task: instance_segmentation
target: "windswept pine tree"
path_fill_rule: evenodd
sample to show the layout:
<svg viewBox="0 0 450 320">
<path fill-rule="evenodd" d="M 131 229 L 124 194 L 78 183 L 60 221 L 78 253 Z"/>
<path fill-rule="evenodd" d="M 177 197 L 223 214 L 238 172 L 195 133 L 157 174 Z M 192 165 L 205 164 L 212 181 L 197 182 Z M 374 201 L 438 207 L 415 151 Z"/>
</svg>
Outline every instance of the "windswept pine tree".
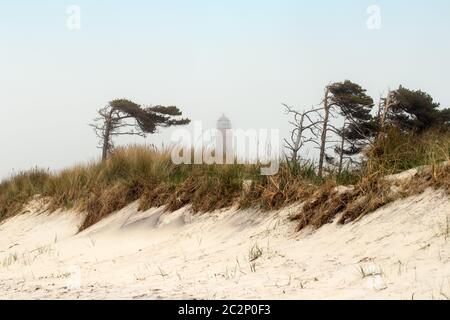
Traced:
<svg viewBox="0 0 450 320">
<path fill-rule="evenodd" d="M 98 111 L 100 117 L 94 120 L 95 122 L 92 126 L 100 140 L 100 146 L 102 149 L 102 159 L 105 160 L 114 148 L 113 137 L 125 135 L 134 135 L 144 137 L 148 134 L 156 133 L 158 128 L 164 128 L 189 124 L 191 120 L 186 118 L 177 118 L 183 114 L 176 106 L 163 106 L 143 107 L 129 100 L 123 99 L 118 99 L 112 101 L 105 107 Z"/>
<path fill-rule="evenodd" d="M 377 131 L 377 124 L 374 118 L 371 114 L 374 104 L 372 98 L 367 95 L 365 90 L 360 86 L 348 80 L 328 85 L 325 90 L 325 96 L 322 105 L 323 114 L 321 117 L 322 129 L 321 127 L 320 154 L 318 168 L 318 176 L 323 177 L 324 161 L 335 163 L 335 159 L 326 154 L 327 145 L 330 141 L 330 133 L 339 136 L 339 145 L 333 149 L 339 155 L 338 165 L 340 173 L 342 169 L 344 157 L 351 159 L 351 157 L 361 152 L 362 148 L 372 139 Z M 342 118 L 342 123 L 337 127 L 335 124 L 331 123 L 331 119 L 336 118 L 338 113 Z"/>
<path fill-rule="evenodd" d="M 414 91 L 400 86 L 398 90 L 392 91 L 389 97 L 389 103 L 386 108 L 385 122 L 385 126 L 392 126 L 404 131 L 411 131 L 416 133 L 420 133 L 431 128 L 448 127 L 450 122 L 450 109 L 440 109 L 440 104 L 434 101 L 432 97 L 426 92 L 419 90 Z"/>
<path fill-rule="evenodd" d="M 343 118 L 343 127 L 336 132 L 340 139 L 340 144 L 333 149 L 338 156 L 338 169 L 339 175 L 342 171 L 344 159 L 352 160 L 352 157 L 360 153 L 364 147 L 368 145 L 376 135 L 378 131 L 378 123 L 372 114 L 374 104 L 372 98 L 366 94 L 366 90 L 359 85 L 348 80 L 333 84 L 329 86 L 330 98 L 331 104 Z"/>
</svg>

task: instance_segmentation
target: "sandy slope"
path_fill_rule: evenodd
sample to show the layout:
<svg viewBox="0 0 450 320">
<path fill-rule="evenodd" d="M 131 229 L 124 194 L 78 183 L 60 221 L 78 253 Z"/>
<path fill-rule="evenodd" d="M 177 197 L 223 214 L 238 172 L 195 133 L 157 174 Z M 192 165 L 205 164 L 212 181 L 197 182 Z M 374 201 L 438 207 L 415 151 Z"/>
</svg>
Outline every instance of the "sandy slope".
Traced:
<svg viewBox="0 0 450 320">
<path fill-rule="evenodd" d="M 287 217 L 296 207 L 268 214 L 253 210 L 243 211 L 230 210 L 194 216 L 184 209 L 171 214 L 164 214 L 161 209 L 153 209 L 143 213 L 136 213 L 136 203 L 130 206 L 80 234 L 75 233 L 83 217 L 73 212 L 58 212 L 51 215 L 35 213 L 38 209 L 31 207 L 31 212 L 8 220 L 0 225 L 0 299 L 19 298 L 33 299 L 61 298 L 101 299 L 108 298 L 130 298 L 153 299 L 178 298 L 219 299 L 223 298 L 250 299 L 268 298 L 273 299 L 353 298 L 374 299 L 388 298 L 403 299 L 444 299 L 450 296 L 450 201 L 440 193 L 429 191 L 424 194 L 394 203 L 370 215 L 359 222 L 344 226 L 328 225 L 317 231 L 306 230 L 295 234 L 295 223 L 288 222 Z M 259 250 L 263 254 L 251 263 L 249 257 L 257 258 Z"/>
</svg>

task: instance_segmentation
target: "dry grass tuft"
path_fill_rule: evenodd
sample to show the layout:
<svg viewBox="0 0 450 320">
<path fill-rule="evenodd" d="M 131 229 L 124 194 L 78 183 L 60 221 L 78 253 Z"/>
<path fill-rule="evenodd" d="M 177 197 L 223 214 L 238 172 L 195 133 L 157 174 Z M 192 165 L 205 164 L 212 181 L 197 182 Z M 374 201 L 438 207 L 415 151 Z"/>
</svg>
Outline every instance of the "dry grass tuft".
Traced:
<svg viewBox="0 0 450 320">
<path fill-rule="evenodd" d="M 390 130 L 385 136 L 381 137 L 367 153 L 367 160 L 364 167 L 365 173 L 357 183 L 351 188 L 343 189 L 336 186 L 335 180 L 329 179 L 323 184 L 319 186 L 309 199 L 304 203 L 301 211 L 292 218 L 299 221 L 298 229 L 300 230 L 308 226 L 318 228 L 337 219 L 338 223 L 343 224 L 355 221 L 387 204 L 402 198 L 419 194 L 430 188 L 438 190 L 443 190 L 450 194 L 450 134 L 435 131 L 431 131 L 419 136 L 411 133 L 401 133 L 395 130 Z M 400 177 L 390 176 L 416 167 L 410 176 Z"/>
<path fill-rule="evenodd" d="M 350 195 L 348 201 L 343 210 L 338 222 L 342 224 L 357 220 L 369 213 L 374 211 L 383 206 L 397 199 L 397 193 L 392 191 L 389 183 L 382 179 L 376 178 L 369 178 L 358 184 Z"/>
<path fill-rule="evenodd" d="M 353 187 L 342 191 L 332 184 L 326 184 L 319 188 L 311 198 L 305 202 L 300 212 L 292 218 L 299 221 L 298 229 L 300 230 L 308 226 L 318 228 L 337 219 L 338 224 L 344 224 L 358 220 L 370 213 L 394 201 L 407 197 L 420 194 L 431 188 L 446 191 L 450 196 L 450 164 L 447 162 L 437 165 L 432 165 L 421 168 L 414 177 L 410 178 L 394 180 L 376 176 L 365 178 Z"/>
<path fill-rule="evenodd" d="M 317 186 L 314 181 L 308 174 L 309 169 L 294 173 L 287 165 L 282 164 L 277 175 L 273 176 L 265 176 L 253 181 L 246 192 L 239 199 L 239 208 L 245 208 L 257 206 L 267 210 L 275 210 L 287 205 L 307 199 L 313 192 Z"/>
</svg>

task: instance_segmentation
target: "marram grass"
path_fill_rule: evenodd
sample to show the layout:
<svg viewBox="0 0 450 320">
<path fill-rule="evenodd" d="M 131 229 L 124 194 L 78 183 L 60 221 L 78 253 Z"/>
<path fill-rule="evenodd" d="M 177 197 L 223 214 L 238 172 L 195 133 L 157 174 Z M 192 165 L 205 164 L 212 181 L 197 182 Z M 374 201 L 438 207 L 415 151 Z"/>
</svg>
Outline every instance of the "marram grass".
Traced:
<svg viewBox="0 0 450 320">
<path fill-rule="evenodd" d="M 54 173 L 39 169 L 34 169 L 15 175 L 0 183 L 0 221 L 24 211 L 24 206 L 37 196 L 45 200 L 49 211 L 60 209 L 74 209 L 85 213 L 86 217 L 81 229 L 85 229 L 112 213 L 123 208 L 134 201 L 138 201 L 140 210 L 163 205 L 169 211 L 173 211 L 188 205 L 196 212 L 207 212 L 236 205 L 242 208 L 257 207 L 266 210 L 277 209 L 296 202 L 304 202 L 303 210 L 295 217 L 300 221 L 301 228 L 310 225 L 318 227 L 333 220 L 337 214 L 342 214 L 341 222 L 351 221 L 395 199 L 388 192 L 388 187 L 381 179 L 386 175 L 425 165 L 435 165 L 450 159 L 450 135 L 446 133 L 430 132 L 418 136 L 394 131 L 378 139 L 372 148 L 366 150 L 366 161 L 358 168 L 344 170 L 338 177 L 332 171 L 322 180 L 315 173 L 315 166 L 310 162 L 302 165 L 290 166 L 282 161 L 278 174 L 271 176 L 260 176 L 260 165 L 243 164 L 225 165 L 176 165 L 172 163 L 169 150 L 158 150 L 141 146 L 131 146 L 117 149 L 107 161 L 80 165 Z M 428 186 L 446 186 L 446 171 L 441 171 L 438 179 L 429 179 L 421 184 Z M 333 190 L 340 184 L 354 184 L 356 191 L 337 195 Z M 423 188 L 411 188 L 406 194 L 423 191 Z M 360 205 L 362 197 L 366 197 L 368 205 Z"/>
</svg>

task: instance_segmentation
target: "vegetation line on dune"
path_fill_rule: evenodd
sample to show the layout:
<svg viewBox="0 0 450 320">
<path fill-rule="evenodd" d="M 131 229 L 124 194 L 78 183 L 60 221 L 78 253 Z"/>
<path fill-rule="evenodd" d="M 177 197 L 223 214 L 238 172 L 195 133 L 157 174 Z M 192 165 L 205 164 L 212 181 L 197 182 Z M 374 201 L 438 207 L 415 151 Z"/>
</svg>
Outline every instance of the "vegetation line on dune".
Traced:
<svg viewBox="0 0 450 320">
<path fill-rule="evenodd" d="M 140 210 L 165 205 L 168 211 L 173 211 L 190 204 L 194 212 L 206 212 L 237 205 L 242 208 L 257 207 L 267 210 L 276 209 L 296 202 L 305 201 L 303 208 L 296 216 L 300 228 L 310 225 L 318 227 L 333 220 L 338 213 L 342 214 L 340 222 L 348 222 L 402 196 L 424 191 L 425 187 L 434 186 L 448 188 L 447 178 L 449 174 L 447 167 L 426 175 L 409 184 L 405 190 L 394 195 L 390 194 L 392 184 L 383 180 L 384 175 L 395 173 L 419 166 L 449 160 L 450 136 L 439 135 L 440 144 L 434 144 L 438 133 L 430 132 L 419 137 L 392 132 L 387 139 L 380 141 L 368 156 L 365 172 L 357 171 L 345 171 L 340 176 L 331 173 L 321 180 L 308 162 L 293 168 L 284 161 L 277 176 L 259 176 L 259 165 L 174 165 L 171 161 L 169 151 L 158 151 L 151 148 L 136 146 L 116 149 L 108 161 L 78 166 L 53 174 L 47 171 L 36 169 L 19 174 L 0 184 L 0 211 L 2 219 L 20 213 L 27 202 L 37 195 L 46 199 L 49 210 L 74 208 L 87 214 L 81 229 L 85 229 L 110 214 L 138 199 Z M 336 193 L 337 185 L 354 185 L 348 192 Z"/>
<path fill-rule="evenodd" d="M 144 108 L 127 100 L 115 100 L 102 112 L 106 115 L 95 129 L 108 131 L 108 135 L 100 134 L 104 141 L 103 160 L 53 173 L 39 168 L 20 173 L 0 183 L 0 221 L 22 212 L 28 202 L 37 196 L 45 199 L 49 212 L 60 208 L 80 210 L 87 214 L 81 229 L 85 229 L 112 213 L 135 201 L 139 201 L 139 210 L 164 205 L 169 212 L 190 205 L 194 212 L 207 212 L 236 205 L 241 208 L 256 207 L 266 210 L 277 209 L 296 202 L 304 203 L 298 214 L 292 218 L 299 221 L 299 229 L 309 226 L 319 227 L 335 219 L 339 215 L 339 222 L 344 223 L 357 219 L 398 198 L 422 192 L 429 187 L 450 189 L 448 166 L 434 166 L 450 159 L 450 109 L 441 110 L 429 95 L 421 91 L 412 91 L 401 87 L 381 101 L 377 115 L 371 114 L 374 104 L 363 88 L 349 81 L 327 85 L 323 106 L 301 113 L 285 105 L 287 112 L 295 118 L 291 141 L 286 138 L 287 149 L 292 152 L 281 161 L 278 173 L 273 176 L 261 176 L 259 164 L 220 164 L 206 165 L 173 164 L 170 149 L 158 150 L 154 147 L 134 146 L 114 148 L 111 138 L 124 125 L 123 119 L 134 119 L 141 135 L 152 133 L 158 125 L 163 126 L 182 125 L 188 123 L 189 119 L 172 119 L 171 116 L 181 116 L 179 108 L 159 106 Z M 385 176 L 425 165 L 432 165 L 434 169 L 420 175 L 405 186 L 386 181 Z M 316 143 L 321 151 L 319 163 L 303 159 L 300 152 L 306 143 Z M 327 135 L 331 130 L 342 140 L 334 149 L 338 161 L 326 153 Z M 341 129 L 328 122 L 333 113 L 339 114 L 345 122 Z M 342 185 L 353 185 L 343 191 L 336 187 Z M 305 132 L 313 135 L 308 138 Z"/>
</svg>

